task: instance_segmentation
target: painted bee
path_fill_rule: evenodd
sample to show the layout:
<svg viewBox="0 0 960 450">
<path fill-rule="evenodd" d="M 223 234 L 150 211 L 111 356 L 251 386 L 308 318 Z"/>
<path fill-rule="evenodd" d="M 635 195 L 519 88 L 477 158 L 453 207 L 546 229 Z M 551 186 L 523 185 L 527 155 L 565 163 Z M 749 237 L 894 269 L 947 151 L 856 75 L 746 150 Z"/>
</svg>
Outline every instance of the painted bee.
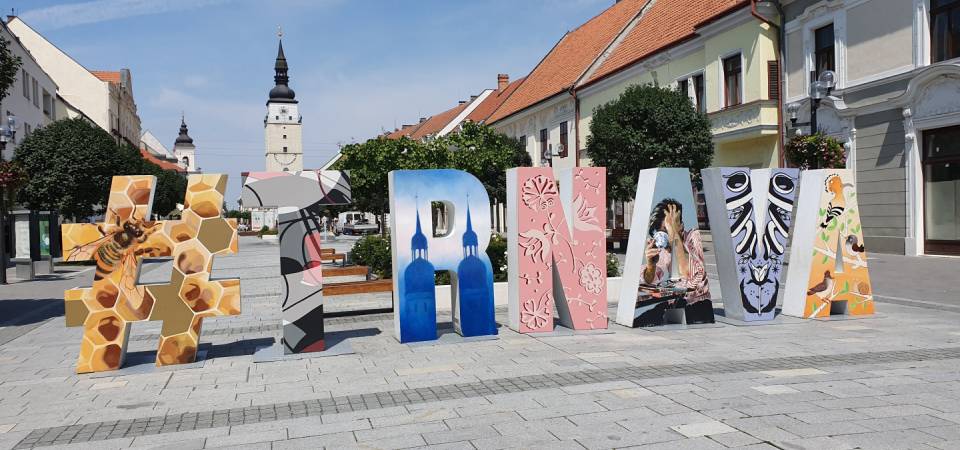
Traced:
<svg viewBox="0 0 960 450">
<path fill-rule="evenodd" d="M 66 261 L 96 260 L 95 282 L 110 277 L 119 269 L 123 269 L 121 288 L 134 289 L 136 282 L 136 257 L 144 255 L 157 256 L 167 256 L 162 248 L 141 247 L 152 234 L 160 230 L 162 226 L 162 222 L 148 221 L 136 218 L 135 208 L 128 220 L 121 220 L 121 216 L 115 211 L 111 210 L 115 219 L 115 224 L 105 227 L 101 224 L 97 224 L 97 229 L 102 237 L 69 250 Z"/>
</svg>

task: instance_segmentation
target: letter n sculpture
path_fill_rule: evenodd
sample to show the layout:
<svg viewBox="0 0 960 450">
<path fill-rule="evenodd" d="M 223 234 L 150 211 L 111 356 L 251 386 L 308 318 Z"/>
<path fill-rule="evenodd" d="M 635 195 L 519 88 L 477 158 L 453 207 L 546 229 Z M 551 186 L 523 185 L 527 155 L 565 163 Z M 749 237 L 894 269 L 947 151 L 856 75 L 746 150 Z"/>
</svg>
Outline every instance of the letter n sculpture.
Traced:
<svg viewBox="0 0 960 450">
<path fill-rule="evenodd" d="M 242 199 L 244 205 L 250 207 L 266 206 L 278 208 L 280 252 L 281 285 L 283 289 L 282 313 L 283 323 L 283 345 L 285 354 L 321 351 L 325 350 L 323 315 L 321 255 L 320 246 L 322 229 L 321 218 L 323 206 L 351 204 L 351 190 L 347 171 L 307 171 L 298 172 L 260 172 L 250 173 L 245 180 Z"/>
<path fill-rule="evenodd" d="M 606 172 L 604 168 L 579 168 L 560 171 L 560 184 L 555 180 L 552 168 L 514 168 L 507 171 L 508 288 L 509 327 L 522 333 L 549 332 L 554 330 L 553 310 L 555 305 L 561 324 L 574 330 L 607 329 L 607 286 L 604 220 L 606 216 Z"/>
<path fill-rule="evenodd" d="M 84 330 L 76 373 L 98 372 L 118 369 L 123 365 L 131 322 L 163 321 L 155 364 L 162 366 L 194 362 L 196 355 L 204 317 L 236 315 L 240 314 L 240 283 L 238 279 L 210 280 L 214 255 L 234 254 L 238 252 L 237 221 L 221 218 L 227 175 L 190 175 L 181 221 L 150 221 L 156 179 L 152 176 L 117 176 L 113 178 L 103 224 L 63 224 L 62 232 L 65 261 L 96 261 L 96 270 L 92 287 L 72 289 L 65 292 L 65 313 L 67 326 L 83 326 Z M 138 284 L 140 262 L 143 257 L 173 257 L 173 268 L 170 283 L 143 285 Z"/>
</svg>

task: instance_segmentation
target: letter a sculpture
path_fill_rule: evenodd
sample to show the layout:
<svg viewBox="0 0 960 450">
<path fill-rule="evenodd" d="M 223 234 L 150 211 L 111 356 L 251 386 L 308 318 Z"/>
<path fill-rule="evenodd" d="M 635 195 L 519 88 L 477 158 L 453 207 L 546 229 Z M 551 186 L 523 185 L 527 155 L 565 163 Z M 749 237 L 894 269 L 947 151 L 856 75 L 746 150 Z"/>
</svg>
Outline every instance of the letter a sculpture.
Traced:
<svg viewBox="0 0 960 450">
<path fill-rule="evenodd" d="M 98 372 L 118 369 L 123 365 L 131 322 L 163 321 L 156 359 L 157 366 L 189 363 L 195 361 L 203 317 L 238 315 L 240 311 L 240 284 L 238 279 L 210 280 L 214 255 L 235 254 L 238 250 L 237 223 L 221 217 L 227 175 L 190 175 L 181 221 L 149 221 L 156 181 L 154 176 L 117 176 L 113 178 L 104 223 L 96 224 L 65 224 L 62 228 L 64 261 L 96 261 L 96 270 L 92 287 L 71 289 L 65 292 L 65 313 L 67 327 L 83 326 L 84 330 L 76 373 Z M 173 269 L 170 283 L 143 285 L 138 284 L 140 262 L 143 257 L 173 257 Z"/>
</svg>

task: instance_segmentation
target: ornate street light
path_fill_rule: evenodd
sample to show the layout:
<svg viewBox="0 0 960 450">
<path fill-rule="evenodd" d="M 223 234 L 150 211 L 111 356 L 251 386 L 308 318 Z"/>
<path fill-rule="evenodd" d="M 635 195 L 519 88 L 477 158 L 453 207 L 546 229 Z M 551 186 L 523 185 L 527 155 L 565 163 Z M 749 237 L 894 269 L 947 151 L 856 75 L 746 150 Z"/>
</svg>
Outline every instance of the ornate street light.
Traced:
<svg viewBox="0 0 960 450">
<path fill-rule="evenodd" d="M 818 132 L 817 111 L 822 100 L 829 97 L 836 85 L 836 73 L 828 70 L 821 73 L 816 81 L 811 82 L 809 90 L 810 106 L 810 121 L 807 123 L 802 123 L 798 124 L 797 120 L 799 111 L 801 107 L 799 103 L 791 103 L 786 106 L 786 110 L 792 127 L 795 128 L 799 125 L 810 125 L 810 134 L 815 134 Z M 801 131 L 797 129 L 798 135 Z"/>
<path fill-rule="evenodd" d="M 6 270 L 8 262 L 6 244 L 7 235 L 5 231 L 6 214 L 5 207 L 0 207 L 0 284 L 7 284 Z M 17 123 L 16 116 L 12 114 L 8 114 L 6 123 L 0 123 L 0 161 L 4 160 L 3 153 L 8 142 L 13 142 L 15 145 L 16 125 Z M 0 204 L 5 203 L 4 192 L 0 190 Z"/>
</svg>

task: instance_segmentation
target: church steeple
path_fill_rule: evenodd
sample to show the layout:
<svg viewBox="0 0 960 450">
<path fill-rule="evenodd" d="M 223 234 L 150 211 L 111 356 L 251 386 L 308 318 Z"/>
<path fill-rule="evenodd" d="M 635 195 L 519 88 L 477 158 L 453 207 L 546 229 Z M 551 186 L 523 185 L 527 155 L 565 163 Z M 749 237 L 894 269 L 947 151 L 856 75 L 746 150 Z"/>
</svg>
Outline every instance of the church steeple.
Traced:
<svg viewBox="0 0 960 450">
<path fill-rule="evenodd" d="M 419 210 L 417 210 L 416 217 L 416 230 L 411 240 L 411 249 L 414 259 L 422 258 L 427 259 L 427 255 L 428 245 L 426 236 L 423 234 L 420 219 Z"/>
<path fill-rule="evenodd" d="M 471 256 L 477 256 L 478 246 L 478 235 L 473 231 L 470 210 L 468 204 L 467 211 L 467 220 L 466 229 L 462 237 L 462 244 L 464 252 L 464 257 Z"/>
<path fill-rule="evenodd" d="M 289 82 L 288 65 L 284 53 L 281 39 L 278 44 L 278 51 L 275 63 L 275 77 L 274 75 L 275 87 L 270 92 L 269 102 L 296 103 L 295 96 L 295 92 L 288 86 Z M 278 32 L 278 37 L 282 37 L 282 32 Z"/>
<path fill-rule="evenodd" d="M 182 115 L 181 124 L 179 130 L 179 134 L 175 141 L 175 145 L 178 144 L 193 144 L 193 140 L 188 134 L 188 128 L 185 123 L 185 119 Z"/>
</svg>

